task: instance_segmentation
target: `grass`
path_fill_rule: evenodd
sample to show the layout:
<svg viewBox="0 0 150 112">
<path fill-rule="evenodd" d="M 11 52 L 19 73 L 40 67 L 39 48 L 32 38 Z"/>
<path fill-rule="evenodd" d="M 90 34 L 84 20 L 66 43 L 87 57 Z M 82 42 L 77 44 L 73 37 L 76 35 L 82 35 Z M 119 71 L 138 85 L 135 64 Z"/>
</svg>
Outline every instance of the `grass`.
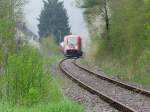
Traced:
<svg viewBox="0 0 150 112">
<path fill-rule="evenodd" d="M 150 87 L 150 53 L 149 49 L 145 50 L 142 51 L 139 55 L 135 55 L 131 52 L 132 53 L 125 54 L 123 51 L 123 54 L 118 53 L 114 53 L 108 49 L 104 41 L 103 41 L 100 37 L 98 41 L 96 35 L 96 39 L 93 43 L 95 46 L 95 51 L 93 50 L 93 46 L 92 46 L 90 54 L 86 57 L 85 61 L 90 62 L 88 63 L 92 62 L 98 65 L 100 69 L 106 73 L 111 76 L 115 76 L 120 78 L 123 80 L 124 80 L 128 81 L 132 83 L 136 83 L 140 85 L 144 86 L 144 87 L 149 89 Z M 81 62 L 84 63 L 86 62 Z M 121 55 L 118 55 L 119 54 Z"/>
<path fill-rule="evenodd" d="M 64 96 L 61 90 L 61 86 L 63 81 L 57 76 L 51 72 L 53 68 L 51 67 L 55 64 L 58 64 L 61 59 L 63 59 L 63 57 L 62 53 L 61 53 L 59 48 L 58 45 L 57 46 L 52 38 L 44 38 L 42 41 L 41 39 L 42 49 L 43 47 L 42 51 L 43 57 L 45 61 L 44 61 L 45 63 L 45 67 L 46 71 L 50 73 L 51 79 L 50 90 L 51 88 L 50 93 L 51 102 L 46 105 L 48 106 L 44 108 L 47 110 L 38 111 L 41 112 L 48 112 L 46 111 L 51 112 L 84 112 L 84 107 L 72 101 Z"/>
<path fill-rule="evenodd" d="M 116 76 L 124 80 L 130 81 L 130 82 L 139 84 L 145 87 L 145 88 L 149 88 L 150 86 L 150 79 L 149 72 L 145 70 L 147 69 L 144 67 L 145 68 L 141 68 L 137 65 L 142 63 L 138 63 L 136 66 L 135 64 L 133 65 L 124 64 L 119 62 L 119 60 L 110 61 L 109 59 L 109 61 L 105 60 L 103 60 L 100 65 L 101 70 L 105 71 L 108 74 L 112 76 Z"/>
<path fill-rule="evenodd" d="M 10 106 L 7 104 L 0 103 L 0 112 L 83 112 L 83 108 L 78 105 L 75 103 L 69 101 L 69 100 L 65 100 L 57 103 L 55 103 L 39 104 L 31 107 L 23 106 Z"/>
<path fill-rule="evenodd" d="M 89 62 L 83 59 L 82 60 L 81 58 L 80 63 L 84 65 L 85 63 L 85 65 L 89 63 Z"/>
<path fill-rule="evenodd" d="M 0 100 L 0 112 L 84 112 L 84 107 L 65 97 L 61 90 L 61 85 L 58 80 L 61 80 L 56 77 L 52 74 L 51 69 L 52 71 L 52 66 L 62 59 L 62 56 L 57 45 L 56 45 L 52 39 L 46 38 L 48 39 L 43 40 L 41 51 L 42 56 L 41 57 L 40 53 L 33 49 L 29 47 L 24 48 L 16 54 L 10 55 L 8 58 L 8 64 L 5 68 L 7 75 L 2 75 L 1 74 L 0 80 L 5 76 L 7 76 L 6 80 L 2 80 L 4 83 L 4 90 L 0 89 L 1 98 L 2 97 L 4 97 L 4 101 Z M 9 94 L 5 96 L 5 91 L 7 94 L 7 89 L 9 90 Z M 2 87 L 3 83 L 1 83 L 0 87 Z M 8 97 L 9 101 L 6 101 Z"/>
<path fill-rule="evenodd" d="M 150 72 L 148 71 L 149 69 L 147 65 L 147 70 L 145 66 L 147 64 L 142 65 L 139 61 L 137 64 L 138 65 L 133 64 L 129 65 L 128 62 L 124 63 L 123 64 L 120 60 L 116 59 L 113 59 L 109 57 L 106 58 L 100 59 L 96 59 L 96 61 L 91 61 L 88 59 L 87 61 L 87 59 L 80 61 L 81 64 L 94 63 L 96 63 L 99 67 L 99 68 L 110 76 L 112 77 L 114 76 L 126 81 L 130 81 L 129 82 L 138 84 L 143 86 L 144 87 L 149 89 L 150 85 L 150 78 L 149 74 Z M 143 67 L 140 67 L 141 66 Z"/>
<path fill-rule="evenodd" d="M 50 83 L 49 84 L 50 94 L 48 99 L 50 100 L 46 102 L 41 102 L 41 103 L 30 106 L 22 105 L 22 106 L 20 105 L 16 106 L 18 105 L 13 106 L 5 103 L 0 103 L 0 112 L 84 112 L 84 108 L 76 103 L 67 98 L 62 94 L 59 83 L 55 81 L 57 81 L 58 80 L 54 78 L 53 79 L 51 75 L 50 78 L 51 76 L 50 81 L 49 79 Z"/>
<path fill-rule="evenodd" d="M 22 45 L 21 41 L 16 44 L 15 38 L 16 36 L 15 34 L 16 28 L 15 21 L 10 18 L 7 18 L 14 14 L 6 13 L 4 13 L 4 14 L 0 12 L 1 17 L 0 18 L 0 112 L 83 112 L 84 110 L 83 106 L 80 105 L 76 103 L 65 97 L 61 91 L 60 85 L 59 84 L 55 76 L 54 78 L 51 72 L 51 66 L 59 61 L 62 57 L 60 53 L 59 54 L 59 49 L 58 47 L 53 40 L 54 39 L 48 38 L 42 39 L 42 48 L 40 52 L 40 54 L 37 50 L 25 45 Z M 7 7 L 4 12 L 8 12 L 9 8 L 11 7 Z M 5 1 L 7 0 L 2 0 Z"/>
</svg>

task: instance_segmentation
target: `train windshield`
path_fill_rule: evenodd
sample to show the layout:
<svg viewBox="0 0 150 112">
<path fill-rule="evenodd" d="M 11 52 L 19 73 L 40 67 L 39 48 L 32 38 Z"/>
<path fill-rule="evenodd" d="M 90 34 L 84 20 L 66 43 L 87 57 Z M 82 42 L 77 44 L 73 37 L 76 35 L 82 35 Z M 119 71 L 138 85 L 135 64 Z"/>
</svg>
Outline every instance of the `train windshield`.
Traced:
<svg viewBox="0 0 150 112">
<path fill-rule="evenodd" d="M 75 46 L 76 44 L 76 38 L 75 37 L 71 37 L 69 38 L 68 39 L 68 45 Z"/>
</svg>

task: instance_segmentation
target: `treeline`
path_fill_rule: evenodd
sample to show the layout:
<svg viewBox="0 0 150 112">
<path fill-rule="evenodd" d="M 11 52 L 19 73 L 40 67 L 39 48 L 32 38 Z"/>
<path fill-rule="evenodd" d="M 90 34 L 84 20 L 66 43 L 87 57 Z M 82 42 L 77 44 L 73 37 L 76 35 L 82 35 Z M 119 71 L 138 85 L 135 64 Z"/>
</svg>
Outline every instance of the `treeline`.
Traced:
<svg viewBox="0 0 150 112">
<path fill-rule="evenodd" d="M 85 16 L 90 26 L 91 38 L 92 36 L 93 42 L 97 44 L 92 49 L 96 49 L 95 53 L 91 53 L 93 58 L 100 61 L 101 66 L 105 66 L 107 68 L 111 66 L 109 66 L 110 64 L 113 69 L 116 65 L 116 68 L 124 68 L 125 73 L 124 74 L 128 75 L 127 78 L 136 80 L 135 77 L 147 77 L 150 72 L 149 70 L 150 64 L 149 66 L 150 60 L 150 18 L 150 1 L 148 0 L 121 0 L 117 1 L 113 0 L 82 0 L 82 2 L 79 2 L 81 7 L 86 9 L 85 10 Z M 140 82 L 141 79 L 137 80 Z M 97 22 L 95 26 L 95 21 Z M 144 76 L 140 75 L 144 74 Z M 99 26 L 96 25 L 99 24 Z M 147 83 L 148 84 L 149 80 Z M 144 83 L 146 82 L 141 82 Z"/>
</svg>

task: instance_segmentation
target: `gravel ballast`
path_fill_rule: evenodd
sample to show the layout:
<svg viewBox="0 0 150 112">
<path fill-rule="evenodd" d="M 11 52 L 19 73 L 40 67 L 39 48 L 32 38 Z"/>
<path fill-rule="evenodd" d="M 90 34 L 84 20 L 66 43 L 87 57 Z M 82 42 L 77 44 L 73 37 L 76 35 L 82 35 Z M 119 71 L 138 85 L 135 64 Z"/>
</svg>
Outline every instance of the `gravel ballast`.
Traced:
<svg viewBox="0 0 150 112">
<path fill-rule="evenodd" d="M 107 103 L 102 100 L 97 96 L 90 93 L 80 87 L 63 74 L 59 69 L 59 64 L 55 64 L 54 66 L 53 64 L 52 70 L 53 74 L 54 74 L 61 78 L 62 81 L 63 79 L 63 83 L 61 84 L 62 90 L 62 91 L 64 94 L 66 96 L 70 98 L 76 102 L 84 106 L 85 107 L 85 111 L 88 112 L 119 112 L 119 111 L 112 107 Z"/>
<path fill-rule="evenodd" d="M 131 107 L 136 110 L 138 111 L 136 112 L 150 112 L 150 98 L 144 96 L 130 91 L 120 87 L 114 84 L 108 82 L 104 80 L 100 79 L 93 75 L 81 69 L 80 69 L 73 64 L 73 60 L 71 59 L 64 62 L 64 64 L 65 68 L 71 72 L 73 73 L 76 78 L 81 79 L 79 80 L 94 88 L 101 92 L 102 92 L 107 95 L 120 102 L 121 102 L 126 105 Z"/>
</svg>

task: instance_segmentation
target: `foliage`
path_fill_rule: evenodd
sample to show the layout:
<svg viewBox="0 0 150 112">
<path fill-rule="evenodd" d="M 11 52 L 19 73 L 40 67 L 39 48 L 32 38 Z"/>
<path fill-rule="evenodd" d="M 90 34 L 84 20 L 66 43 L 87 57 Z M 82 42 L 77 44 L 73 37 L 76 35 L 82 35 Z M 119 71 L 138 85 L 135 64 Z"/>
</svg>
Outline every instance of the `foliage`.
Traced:
<svg viewBox="0 0 150 112">
<path fill-rule="evenodd" d="M 42 99 L 46 93 L 45 88 L 46 87 L 45 82 L 46 82 L 44 78 L 43 66 L 40 60 L 41 60 L 40 56 L 35 49 L 31 50 L 31 47 L 30 49 L 25 47 L 18 53 L 20 54 L 10 54 L 8 57 L 8 61 L 6 66 L 5 67 L 5 71 L 0 78 L 3 80 L 3 84 L 0 86 L 4 86 L 3 87 L 1 91 L 1 98 L 6 101 L 15 104 L 21 104 L 25 102 L 28 104 L 28 103 L 32 103 L 31 104 L 42 100 Z"/>
<path fill-rule="evenodd" d="M 15 33 L 14 32 L 15 29 L 14 28 L 15 25 L 13 24 L 15 23 L 7 19 L 0 19 L 0 35 L 1 41 L 2 43 L 13 39 L 15 37 L 13 37 Z"/>
<path fill-rule="evenodd" d="M 150 20 L 149 22 L 150 15 L 150 1 L 149 0 L 145 0 L 145 13 L 146 11 L 145 15 L 147 20 L 146 25 L 147 29 L 146 29 L 147 43 L 147 44 L 149 47 L 150 49 Z"/>
<path fill-rule="evenodd" d="M 55 69 L 54 67 L 50 68 L 50 67 L 55 65 L 56 63 L 60 63 L 59 62 L 63 57 L 63 55 L 61 54 L 59 46 L 56 44 L 54 39 L 51 35 L 51 37 L 43 38 L 40 40 L 41 46 L 41 53 L 44 59 L 44 67 L 47 72 L 51 73 L 53 70 L 51 69 Z"/>
<path fill-rule="evenodd" d="M 26 0 L 1 0 L 0 3 L 0 18 L 5 19 L 3 18 L 7 19 L 6 18 L 10 20 L 12 20 L 16 22 L 21 22 L 23 18 L 23 13 L 22 13 L 23 11 L 23 7 L 26 2 Z"/>
<path fill-rule="evenodd" d="M 113 3 L 112 10 L 112 18 L 110 34 L 111 39 L 111 43 L 113 51 L 112 52 L 119 56 L 120 56 L 120 58 L 126 54 L 129 54 L 130 58 L 132 58 L 131 60 L 138 59 L 134 56 L 139 56 L 145 47 L 145 42 L 146 38 L 145 33 L 145 28 L 146 30 L 145 24 L 146 22 L 144 14 L 145 10 L 144 9 L 144 4 L 143 0 L 139 0 L 137 3 L 137 0 L 120 0 L 119 3 L 115 2 Z M 124 4 L 123 6 L 120 4 Z"/>
<path fill-rule="evenodd" d="M 85 13 L 86 17 L 86 21 L 87 19 L 89 23 L 92 24 L 91 22 L 94 22 L 93 19 L 95 20 L 97 17 L 100 19 L 99 16 L 101 16 L 105 24 L 104 26 L 103 24 L 103 27 L 104 31 L 102 32 L 106 35 L 102 38 L 105 38 L 105 40 L 109 40 L 109 36 L 108 35 L 110 28 L 110 6 L 111 0 L 82 0 L 82 2 L 80 1 L 77 2 L 79 3 L 81 7 L 86 9 L 84 13 Z"/>
<path fill-rule="evenodd" d="M 57 0 L 46 0 L 48 1 L 44 1 L 44 8 L 41 13 L 39 20 L 40 24 L 38 25 L 39 29 L 39 33 L 40 37 L 46 37 L 50 35 L 52 35 L 57 38 L 54 39 L 58 42 L 60 41 L 60 36 L 63 37 L 66 35 L 68 35 L 70 33 L 70 29 L 68 21 L 68 17 L 67 16 L 65 8 L 64 10 L 63 2 L 61 2 Z"/>
<path fill-rule="evenodd" d="M 15 39 L 16 28 L 15 30 L 16 23 L 20 21 L 19 17 L 21 17 L 22 7 L 23 9 L 24 0 L 1 0 L 0 3 L 0 51 L 1 53 L 0 55 L 1 59 L 0 57 L 1 64 L 0 62 L 1 69 L 4 67 L 7 62 L 8 54 L 10 52 L 15 52 L 16 48 Z"/>
<path fill-rule="evenodd" d="M 51 56 L 49 55 L 56 56 L 60 56 L 61 55 L 60 51 L 59 46 L 55 44 L 55 41 L 53 36 L 50 36 L 46 38 L 42 38 L 40 41 L 42 48 L 42 50 L 41 51 L 44 56 Z"/>
<path fill-rule="evenodd" d="M 1 0 L 0 3 L 0 101 L 1 99 L 0 106 L 0 111 L 3 112 L 34 112 L 32 111 L 41 112 L 76 112 L 76 111 L 80 112 L 84 111 L 82 107 L 69 100 L 65 98 L 61 92 L 57 82 L 52 78 L 51 72 L 45 70 L 45 65 L 49 63 L 51 65 L 59 58 L 53 58 L 49 61 L 46 62 L 48 63 L 43 62 L 43 58 L 40 53 L 36 50 L 28 46 L 24 45 L 23 47 L 21 44 L 17 50 L 15 35 L 16 31 L 16 23 L 18 23 L 22 21 L 22 10 L 24 2 L 24 0 Z M 54 40 L 53 42 L 54 48 L 49 48 L 51 49 L 55 49 Z M 49 70 L 50 66 L 48 66 Z M 54 51 L 56 50 L 51 50 Z"/>
<path fill-rule="evenodd" d="M 91 49 L 95 49 L 97 51 L 91 50 L 95 52 L 90 54 L 95 54 L 90 57 L 93 59 L 97 62 L 99 61 L 99 63 L 103 70 L 107 71 L 111 74 L 117 74 L 117 76 L 121 76 L 123 78 L 146 85 L 150 84 L 149 76 L 148 74 L 150 73 L 149 69 L 150 57 L 149 53 L 150 49 L 150 4 L 149 0 L 121 0 L 117 1 L 113 0 L 108 1 L 108 12 L 110 13 L 109 20 L 109 30 L 106 34 L 101 32 L 99 33 L 95 31 L 96 26 L 93 24 L 92 29 L 90 26 L 91 36 L 95 38 L 93 38 L 94 48 L 92 45 Z M 83 0 L 84 5 L 87 6 L 85 10 L 89 12 L 88 14 L 92 14 L 93 13 L 97 15 L 95 16 L 99 16 L 93 9 L 94 7 L 98 7 L 98 6 L 102 9 L 104 9 L 102 5 L 97 3 L 97 4 L 92 5 L 98 0 L 91 2 L 93 1 L 87 0 Z M 96 20 L 95 18 L 90 18 L 93 23 Z M 109 37 L 108 41 L 104 38 L 108 36 Z M 100 15 L 103 16 L 101 11 L 99 11 Z M 100 26 L 99 25 L 100 29 L 104 29 L 104 28 Z"/>
</svg>

